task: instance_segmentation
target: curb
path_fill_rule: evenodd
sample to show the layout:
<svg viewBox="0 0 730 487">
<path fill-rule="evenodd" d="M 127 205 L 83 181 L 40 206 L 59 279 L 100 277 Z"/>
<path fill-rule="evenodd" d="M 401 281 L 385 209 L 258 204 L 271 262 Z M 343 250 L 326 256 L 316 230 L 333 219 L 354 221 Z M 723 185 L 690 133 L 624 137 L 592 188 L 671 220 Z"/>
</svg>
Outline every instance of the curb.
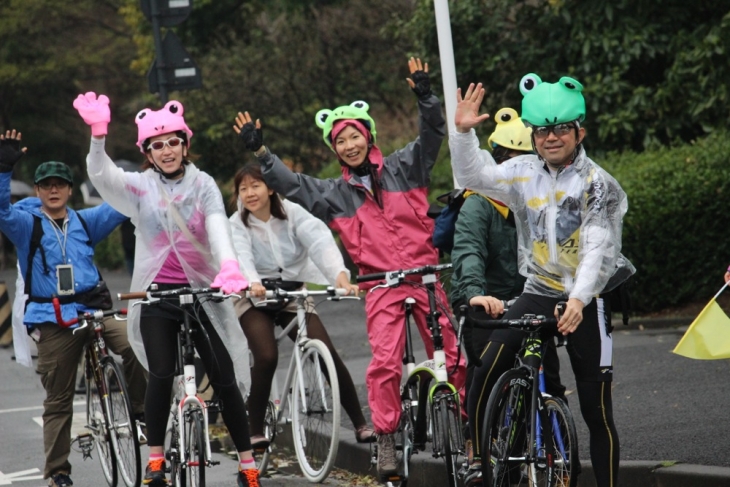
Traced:
<svg viewBox="0 0 730 487">
<path fill-rule="evenodd" d="M 625 460 L 620 462 L 620 486 L 625 487 L 730 487 L 730 467 L 721 467 L 685 464 L 673 462 Z M 356 443 L 354 431 L 341 427 L 340 434 L 340 442 L 335 467 L 360 475 L 375 476 L 375 467 L 370 465 L 371 454 L 369 445 Z M 428 451 L 412 455 L 410 467 L 411 474 L 408 483 L 409 487 L 441 487 L 447 484 L 446 469 L 443 461 L 432 457 Z M 578 487 L 596 487 L 591 460 L 581 459 L 582 473 L 579 477 Z M 291 429 L 286 427 L 277 437 L 277 442 L 282 446 L 293 448 Z"/>
</svg>

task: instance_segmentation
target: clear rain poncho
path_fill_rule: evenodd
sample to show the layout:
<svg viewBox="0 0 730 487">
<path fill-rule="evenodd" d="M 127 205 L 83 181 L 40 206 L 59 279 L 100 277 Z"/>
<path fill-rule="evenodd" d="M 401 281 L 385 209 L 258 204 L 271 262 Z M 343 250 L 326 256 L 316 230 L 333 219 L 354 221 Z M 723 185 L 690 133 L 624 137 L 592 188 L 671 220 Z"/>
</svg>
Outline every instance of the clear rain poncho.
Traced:
<svg viewBox="0 0 730 487">
<path fill-rule="evenodd" d="M 633 265 L 620 253 L 621 245 L 622 219 L 628 208 L 627 197 L 616 180 L 586 156 L 582 147 L 574 162 L 558 171 L 555 178 L 536 155 L 518 156 L 497 166 L 489 151 L 479 149 L 479 141 L 472 129 L 469 133 L 450 132 L 449 141 L 454 173 L 460 185 L 503 202 L 516 214 L 519 250 L 519 270 L 527 279 L 523 292 L 552 297 L 577 298 L 586 305 L 600 293 L 610 291 L 635 272 Z"/>
<path fill-rule="evenodd" d="M 261 278 L 279 278 L 286 280 L 335 285 L 336 279 L 340 272 L 346 272 L 349 279 L 350 272 L 345 266 L 341 253 L 330 231 L 325 224 L 297 204 L 287 200 L 281 200 L 287 217 L 284 221 L 272 216 L 267 223 L 257 219 L 253 214 L 249 214 L 249 227 L 245 226 L 241 219 L 242 205 L 239 199 L 238 210 L 230 218 L 234 245 L 238 255 L 239 264 L 244 275 L 250 282 L 261 282 Z"/>
<path fill-rule="evenodd" d="M 224 260 L 237 258 L 233 248 L 229 224 L 220 191 L 214 179 L 191 164 L 186 166 L 184 178 L 172 181 L 166 180 L 151 169 L 141 173 L 126 172 L 115 165 L 104 150 L 105 140 L 92 138 L 87 164 L 89 178 L 102 197 L 118 211 L 129 217 L 136 228 L 136 245 L 132 291 L 146 290 L 157 275 L 170 252 L 175 252 L 192 287 L 209 287 Z M 250 382 L 247 342 L 235 314 L 231 300 L 226 300 L 221 303 L 205 303 L 204 308 L 228 350 L 233 361 L 238 381 L 248 389 Z M 129 304 L 128 331 L 130 342 L 141 363 L 147 368 L 147 361 L 139 328 L 140 307 Z M 198 243 L 193 245 L 178 227 L 172 212 L 167 208 L 170 203 L 174 206 Z"/>
</svg>

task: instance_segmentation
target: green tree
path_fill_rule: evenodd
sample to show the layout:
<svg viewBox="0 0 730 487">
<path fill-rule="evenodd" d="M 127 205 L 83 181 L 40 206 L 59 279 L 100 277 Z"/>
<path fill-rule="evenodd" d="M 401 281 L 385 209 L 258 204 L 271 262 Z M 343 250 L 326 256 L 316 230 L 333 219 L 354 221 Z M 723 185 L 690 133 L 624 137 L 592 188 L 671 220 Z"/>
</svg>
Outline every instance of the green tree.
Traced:
<svg viewBox="0 0 730 487">
<path fill-rule="evenodd" d="M 728 53 L 730 46 L 730 2 L 726 0 L 710 2 L 690 2 L 647 0 L 598 0 L 588 3 L 575 0 L 458 0 L 450 3 L 452 29 L 459 86 L 465 87 L 469 82 L 483 82 L 488 91 L 484 108 L 492 113 L 502 106 L 520 107 L 521 98 L 517 85 L 524 73 L 535 72 L 545 81 L 554 82 L 562 75 L 571 75 L 584 84 L 588 110 L 586 125 L 590 135 L 587 142 L 594 152 L 628 148 L 638 151 L 657 143 L 666 144 L 677 140 L 690 141 L 702 134 L 727 125 L 728 115 L 726 108 L 730 68 Z M 401 36 L 412 39 L 433 59 L 438 52 L 432 0 L 418 0 L 415 15 L 396 20 L 391 29 Z"/>
</svg>

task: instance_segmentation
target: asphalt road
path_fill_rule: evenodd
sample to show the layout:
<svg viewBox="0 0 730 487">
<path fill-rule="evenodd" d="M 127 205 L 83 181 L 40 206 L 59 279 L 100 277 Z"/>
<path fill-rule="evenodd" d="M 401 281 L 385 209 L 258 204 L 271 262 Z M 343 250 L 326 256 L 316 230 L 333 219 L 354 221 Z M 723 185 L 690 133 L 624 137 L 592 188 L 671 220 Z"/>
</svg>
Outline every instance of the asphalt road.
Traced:
<svg viewBox="0 0 730 487">
<path fill-rule="evenodd" d="M 685 329 L 668 329 L 626 330 L 619 325 L 615 335 L 615 362 L 613 390 L 615 417 L 620 436 L 622 460 L 675 461 L 684 463 L 730 467 L 730 436 L 725 433 L 730 430 L 730 418 L 725 407 L 725 401 L 730 395 L 730 361 L 694 361 L 670 353 Z M 11 360 L 12 348 L 0 351 L 0 485 L 22 485 L 37 487 L 45 484 L 36 477 L 43 466 L 42 432 L 39 422 L 44 394 L 39 380 L 33 370 L 18 365 Z M 358 302 L 324 303 L 317 308 L 354 379 L 364 411 L 369 417 L 364 380 L 370 352 L 365 331 L 363 304 Z M 82 462 L 80 453 L 74 451 L 70 458 L 75 467 L 73 479 L 77 485 L 100 485 L 101 475 L 97 460 Z M 232 485 L 235 466 L 234 462 L 222 456 L 221 465 L 209 470 L 210 485 Z M 589 459 L 589 445 L 587 431 L 579 413 L 577 397 L 574 393 L 567 396 L 576 416 L 582 458 Z M 124 273 L 107 271 L 103 272 L 113 292 L 128 290 L 129 279 Z M 562 377 L 571 392 L 575 389 L 567 354 L 561 349 Z M 305 485 L 304 479 L 290 476 L 262 480 L 263 485 Z M 285 346 L 280 355 L 280 368 L 288 365 L 289 347 Z M 0 275 L 12 289 L 14 282 L 13 272 L 3 271 Z M 353 428 L 344 417 L 342 427 Z M 81 413 L 84 407 L 80 404 L 74 410 Z M 419 345 L 420 358 L 424 358 L 423 348 Z M 332 485 L 347 485 L 334 480 Z M 8 476 L 15 473 L 14 481 Z"/>
</svg>

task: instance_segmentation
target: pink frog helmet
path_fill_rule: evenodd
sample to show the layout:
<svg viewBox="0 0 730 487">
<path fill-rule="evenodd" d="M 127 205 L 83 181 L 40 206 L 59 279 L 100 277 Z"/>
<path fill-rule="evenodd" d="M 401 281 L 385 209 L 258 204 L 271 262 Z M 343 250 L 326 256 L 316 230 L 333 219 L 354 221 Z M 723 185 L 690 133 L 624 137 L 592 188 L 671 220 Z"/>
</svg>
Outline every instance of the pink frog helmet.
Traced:
<svg viewBox="0 0 730 487">
<path fill-rule="evenodd" d="M 193 133 L 186 124 L 183 116 L 184 110 L 182 103 L 175 100 L 170 100 L 162 109 L 155 111 L 146 108 L 142 110 L 136 115 L 135 120 L 138 127 L 138 140 L 136 144 L 144 154 L 145 152 L 144 142 L 148 139 L 160 135 L 179 131 L 183 131 L 187 136 L 187 146 L 189 147 Z"/>
</svg>

